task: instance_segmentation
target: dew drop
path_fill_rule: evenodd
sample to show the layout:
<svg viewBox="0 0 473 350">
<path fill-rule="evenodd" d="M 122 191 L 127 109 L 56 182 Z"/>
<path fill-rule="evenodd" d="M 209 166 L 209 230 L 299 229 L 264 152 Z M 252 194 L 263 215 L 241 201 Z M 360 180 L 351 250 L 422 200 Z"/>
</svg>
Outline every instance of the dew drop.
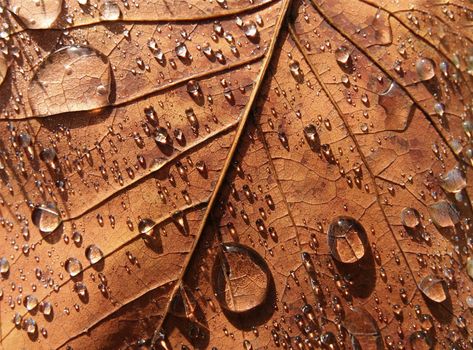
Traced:
<svg viewBox="0 0 473 350">
<path fill-rule="evenodd" d="M 353 348 L 358 349 L 357 344 L 362 345 L 361 348 L 374 349 L 382 349 L 382 340 L 378 325 L 369 312 L 362 308 L 351 308 L 346 312 L 345 317 L 342 323 L 344 327 L 348 332 L 352 340 Z"/>
<path fill-rule="evenodd" d="M 433 343 L 427 333 L 423 331 L 416 331 L 410 335 L 409 340 L 412 350 L 429 350 L 433 348 Z"/>
<path fill-rule="evenodd" d="M 453 193 L 457 193 L 464 189 L 467 185 L 465 176 L 462 170 L 458 168 L 454 168 L 447 173 L 441 180 L 440 184 L 443 189 L 448 192 Z"/>
<path fill-rule="evenodd" d="M 189 52 L 185 43 L 180 42 L 182 43 L 178 43 L 175 48 L 175 52 L 178 57 L 182 59 L 187 59 L 189 55 Z"/>
<path fill-rule="evenodd" d="M 106 21 L 115 21 L 121 18 L 121 12 L 120 8 L 116 2 L 115 1 L 105 0 L 105 2 L 101 5 L 99 10 L 100 14 L 100 19 Z"/>
<path fill-rule="evenodd" d="M 151 236 L 153 234 L 153 230 L 156 225 L 156 224 L 152 219 L 144 218 L 145 219 L 141 219 L 138 224 L 138 229 L 140 233 L 147 236 Z"/>
<path fill-rule="evenodd" d="M 215 262 L 213 270 L 213 288 L 217 299 L 223 308 L 236 313 L 246 312 L 255 308 L 263 303 L 266 299 L 268 292 L 270 280 L 270 274 L 269 269 L 264 259 L 256 251 L 249 247 L 236 243 L 222 243 L 221 250 Z"/>
<path fill-rule="evenodd" d="M 30 334 L 35 334 L 37 331 L 37 325 L 33 318 L 28 318 L 24 320 L 23 326 L 27 333 Z"/>
<path fill-rule="evenodd" d="M 458 211 L 455 207 L 451 202 L 444 200 L 435 203 L 429 206 L 429 213 L 433 222 L 438 226 L 443 228 L 448 227 L 452 227 L 456 225 L 460 220 L 460 215 Z"/>
<path fill-rule="evenodd" d="M 409 228 L 413 228 L 417 227 L 420 223 L 420 216 L 419 212 L 415 209 L 413 208 L 407 207 L 402 210 L 401 215 L 401 220 L 403 225 Z"/>
<path fill-rule="evenodd" d="M 256 24 L 252 21 L 249 21 L 243 25 L 243 30 L 245 34 L 248 39 L 253 40 L 257 39 L 259 34 L 258 31 Z"/>
<path fill-rule="evenodd" d="M 30 29 L 49 29 L 56 21 L 60 13 L 61 13 L 63 1 L 61 0 L 10 0 L 8 3 L 10 10 L 17 15 L 23 24 Z"/>
<path fill-rule="evenodd" d="M 416 63 L 416 70 L 420 80 L 425 81 L 432 79 L 435 75 L 435 73 L 433 61 L 427 58 L 419 58 Z"/>
<path fill-rule="evenodd" d="M 412 101 L 400 87 L 396 82 L 392 81 L 387 90 L 383 92 L 379 95 L 378 101 L 385 111 L 386 115 L 385 122 L 386 129 L 403 130 L 408 126 L 412 105 Z"/>
<path fill-rule="evenodd" d="M 347 64 L 350 58 L 350 52 L 348 48 L 344 46 L 341 46 L 335 50 L 335 55 L 337 62 L 338 62 L 343 65 Z"/>
<path fill-rule="evenodd" d="M 50 115 L 59 113 L 97 109 L 108 105 L 111 88 L 111 68 L 107 57 L 94 49 L 82 46 L 67 46 L 52 53 L 37 69 L 30 83 L 28 94 L 30 106 L 35 115 Z M 71 75 L 66 73 L 72 71 Z"/>
<path fill-rule="evenodd" d="M 71 277 L 75 277 L 76 276 L 82 272 L 82 265 L 80 261 L 78 259 L 71 257 L 72 258 L 68 258 L 65 263 L 65 268 Z"/>
<path fill-rule="evenodd" d="M 361 259 L 365 254 L 365 249 L 364 245 L 366 238 L 366 234 L 364 228 L 358 221 L 353 218 L 344 216 L 340 216 L 332 221 L 328 229 L 328 242 L 332 256 L 337 260 L 343 263 L 353 263 Z"/>
<path fill-rule="evenodd" d="M 31 295 L 27 295 L 24 300 L 24 304 L 27 310 L 30 311 L 34 310 L 38 305 L 38 300 L 35 296 Z"/>
<path fill-rule="evenodd" d="M 429 276 L 424 277 L 420 283 L 419 287 L 423 294 L 429 299 L 437 303 L 441 303 L 447 299 L 447 295 L 444 284 L 443 280 L 431 275 L 427 275 Z"/>
<path fill-rule="evenodd" d="M 8 273 L 10 269 L 10 265 L 8 259 L 4 257 L 1 257 L 0 260 L 0 273 L 2 274 L 6 274 Z"/>
<path fill-rule="evenodd" d="M 87 247 L 85 251 L 86 258 L 88 259 L 91 264 L 94 264 L 100 261 L 103 257 L 103 253 L 100 248 L 93 244 Z"/>
<path fill-rule="evenodd" d="M 60 225 L 62 221 L 60 215 L 59 211 L 56 206 L 56 205 L 52 203 L 48 203 L 48 204 L 35 207 L 32 213 L 32 221 L 38 228 L 41 232 L 47 234 L 52 232 L 56 230 Z"/>
</svg>

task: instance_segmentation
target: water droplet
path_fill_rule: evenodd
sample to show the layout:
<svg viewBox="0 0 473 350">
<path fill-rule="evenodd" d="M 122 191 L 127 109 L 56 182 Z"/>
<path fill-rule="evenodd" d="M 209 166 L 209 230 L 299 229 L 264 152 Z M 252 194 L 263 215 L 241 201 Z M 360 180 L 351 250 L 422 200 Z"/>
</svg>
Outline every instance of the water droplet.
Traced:
<svg viewBox="0 0 473 350">
<path fill-rule="evenodd" d="M 38 300 L 35 296 L 31 295 L 27 295 L 24 300 L 24 304 L 27 310 L 30 311 L 35 309 L 38 305 Z"/>
<path fill-rule="evenodd" d="M 356 220 L 350 217 L 341 216 L 332 221 L 328 230 L 328 242 L 332 256 L 337 260 L 344 263 L 353 263 L 361 259 L 365 253 L 364 241 L 366 240 L 366 234 L 362 225 Z"/>
<path fill-rule="evenodd" d="M 23 326 L 27 333 L 31 334 L 35 334 L 37 330 L 37 326 L 36 323 L 33 318 L 29 318 L 24 320 Z"/>
<path fill-rule="evenodd" d="M 454 168 L 447 173 L 441 180 L 440 184 L 443 189 L 448 192 L 453 193 L 457 193 L 464 189 L 467 185 L 465 176 L 462 170 L 458 168 Z"/>
<path fill-rule="evenodd" d="M 65 268 L 66 270 L 69 274 L 72 277 L 76 276 L 82 272 L 82 265 L 80 261 L 78 259 L 74 258 L 68 258 L 65 263 Z"/>
<path fill-rule="evenodd" d="M 299 62 L 295 60 L 291 60 L 289 64 L 289 68 L 292 75 L 296 81 L 300 81 L 302 79 L 303 75 Z"/>
<path fill-rule="evenodd" d="M 111 88 L 111 68 L 107 57 L 96 50 L 88 47 L 78 46 L 67 46 L 52 53 L 38 68 L 30 83 L 28 95 L 31 108 L 35 115 L 50 115 L 59 113 L 97 109 L 108 105 Z"/>
<path fill-rule="evenodd" d="M 348 48 L 344 46 L 341 46 L 335 50 L 335 55 L 337 62 L 341 63 L 342 65 L 346 65 L 350 58 L 350 52 Z"/>
<path fill-rule="evenodd" d="M 100 248 L 93 244 L 87 247 L 85 251 L 86 258 L 88 259 L 91 264 L 94 264 L 98 262 L 103 258 L 103 254 Z"/>
<path fill-rule="evenodd" d="M 47 301 L 44 301 L 40 303 L 40 310 L 44 315 L 48 316 L 52 314 L 53 308 L 52 304 L 51 303 Z"/>
<path fill-rule="evenodd" d="M 140 233 L 146 235 L 146 236 L 150 236 L 153 234 L 153 230 L 156 225 L 156 224 L 152 219 L 144 218 L 145 219 L 141 219 L 138 224 L 138 229 Z"/>
<path fill-rule="evenodd" d="M 466 270 L 469 277 L 473 279 L 473 258 L 469 257 L 468 257 L 466 265 Z"/>
<path fill-rule="evenodd" d="M 393 130 L 405 130 L 410 120 L 411 109 L 413 105 L 411 100 L 398 84 L 392 81 L 387 90 L 379 95 L 378 101 L 385 111 L 386 115 L 385 122 L 385 128 Z"/>
<path fill-rule="evenodd" d="M 443 228 L 448 227 L 452 227 L 456 225 L 460 220 L 460 215 L 458 211 L 455 207 L 451 202 L 444 200 L 435 203 L 429 206 L 429 213 L 433 222 L 438 226 Z"/>
<path fill-rule="evenodd" d="M 48 203 L 45 205 L 38 206 L 33 209 L 32 215 L 32 219 L 33 223 L 37 226 L 42 233 L 50 233 L 56 230 L 60 225 L 62 221 L 61 220 L 60 214 L 55 204 L 51 203 Z"/>
<path fill-rule="evenodd" d="M 407 207 L 402 210 L 401 215 L 401 220 L 403 225 L 409 228 L 413 228 L 417 227 L 420 223 L 420 215 L 418 211 L 416 209 Z"/>
<path fill-rule="evenodd" d="M 0 86 L 1 86 L 5 79 L 8 71 L 8 63 L 6 57 L 2 54 L 0 52 Z"/>
<path fill-rule="evenodd" d="M 30 29 L 46 29 L 51 27 L 56 21 L 62 9 L 63 0 L 11 0 L 7 3 L 9 4 L 9 9 L 18 16 L 23 24 Z"/>
<path fill-rule="evenodd" d="M 187 59 L 189 54 L 189 52 L 185 43 L 180 42 L 182 43 L 178 43 L 175 48 L 175 52 L 178 57 L 182 59 Z"/>
<path fill-rule="evenodd" d="M 344 327 L 348 332 L 352 338 L 353 348 L 382 349 L 382 338 L 377 323 L 370 313 L 364 309 L 355 307 L 348 310 L 342 323 Z M 362 347 L 356 347 L 358 343 Z"/>
<path fill-rule="evenodd" d="M 245 34 L 248 39 L 253 40 L 257 39 L 259 35 L 258 30 L 256 25 L 253 21 L 249 21 L 243 25 L 243 30 Z"/>
<path fill-rule="evenodd" d="M 174 298 L 170 306 L 170 310 L 172 314 L 179 317 L 183 317 L 193 321 L 197 320 L 196 319 L 195 312 L 197 307 L 197 303 L 192 293 L 188 287 L 181 285 L 179 287 L 179 291 Z"/>
<path fill-rule="evenodd" d="M 435 75 L 435 73 L 433 61 L 427 58 L 419 58 L 416 63 L 416 70 L 420 80 L 425 81 L 432 79 Z"/>
<path fill-rule="evenodd" d="M 310 124 L 304 127 L 304 135 L 311 149 L 316 150 L 320 149 L 320 139 L 315 125 L 311 124 Z"/>
<path fill-rule="evenodd" d="M 253 309 L 262 304 L 266 299 L 268 292 L 270 280 L 270 274 L 269 269 L 265 261 L 256 251 L 249 247 L 236 243 L 224 243 L 214 265 L 214 271 L 213 286 L 215 294 L 222 307 L 235 313 L 245 312 Z"/>
<path fill-rule="evenodd" d="M 409 340 L 412 350 L 429 350 L 433 348 L 433 343 L 430 336 L 425 332 L 423 331 L 416 331 L 410 335 Z"/>
<path fill-rule="evenodd" d="M 441 303 L 447 299 L 447 295 L 444 284 L 443 280 L 431 275 L 428 275 L 420 281 L 419 287 L 422 292 L 426 297 L 435 302 Z"/>
<path fill-rule="evenodd" d="M 99 13 L 100 11 L 100 19 L 101 19 L 105 21 L 113 21 L 117 20 L 121 18 L 121 12 L 120 8 L 116 2 L 107 0 L 100 6 Z"/>
<path fill-rule="evenodd" d="M 4 257 L 1 257 L 0 260 L 0 273 L 2 274 L 6 274 L 8 273 L 10 269 L 10 265 L 8 259 Z"/>
</svg>

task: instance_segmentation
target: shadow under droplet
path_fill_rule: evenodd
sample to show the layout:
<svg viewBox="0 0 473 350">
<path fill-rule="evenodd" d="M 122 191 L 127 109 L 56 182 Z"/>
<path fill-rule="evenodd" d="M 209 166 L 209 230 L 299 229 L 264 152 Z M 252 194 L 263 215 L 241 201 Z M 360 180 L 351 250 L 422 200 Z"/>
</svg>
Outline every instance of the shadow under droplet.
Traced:
<svg viewBox="0 0 473 350">
<path fill-rule="evenodd" d="M 444 324 L 448 324 L 452 322 L 453 316 L 453 311 L 451 298 L 447 291 L 447 298 L 444 302 L 440 303 L 436 303 L 428 298 L 423 294 L 422 295 L 425 301 L 428 308 L 432 315 L 439 323 Z"/>
</svg>

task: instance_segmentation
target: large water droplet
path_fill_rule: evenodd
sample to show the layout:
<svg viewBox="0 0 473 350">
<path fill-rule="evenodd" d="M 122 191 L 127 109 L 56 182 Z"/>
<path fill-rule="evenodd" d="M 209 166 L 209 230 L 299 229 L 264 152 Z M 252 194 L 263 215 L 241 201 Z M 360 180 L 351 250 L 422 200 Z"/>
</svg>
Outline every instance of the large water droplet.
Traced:
<svg viewBox="0 0 473 350">
<path fill-rule="evenodd" d="M 37 331 L 37 327 L 36 322 L 33 318 L 29 318 L 24 320 L 23 326 L 27 333 L 31 334 L 35 334 Z"/>
<path fill-rule="evenodd" d="M 35 296 L 31 295 L 27 295 L 24 300 L 24 304 L 27 310 L 30 311 L 35 309 L 38 305 L 38 300 Z"/>
<path fill-rule="evenodd" d="M 153 234 L 153 230 L 156 225 L 156 224 L 152 219 L 144 218 L 145 219 L 141 219 L 138 224 L 138 229 L 140 233 L 146 235 L 146 236 L 150 236 Z"/>
<path fill-rule="evenodd" d="M 180 285 L 178 292 L 171 303 L 170 310 L 172 314 L 179 317 L 183 317 L 191 320 L 195 320 L 196 316 L 195 317 L 195 312 L 197 307 L 197 303 L 192 293 L 187 286 Z"/>
<path fill-rule="evenodd" d="M 469 277 L 473 279 L 473 258 L 469 257 L 468 257 L 466 265 L 466 270 Z M 0 268 L 1 266 L 1 259 L 0 261 Z M 4 259 L 3 257 L 2 259 Z"/>
<path fill-rule="evenodd" d="M 62 221 L 61 220 L 60 214 L 55 204 L 49 202 L 48 204 L 35 207 L 32 213 L 32 219 L 33 223 L 37 226 L 42 233 L 50 233 L 57 229 L 60 225 Z"/>
<path fill-rule="evenodd" d="M 443 228 L 455 226 L 460 220 L 460 215 L 458 211 L 452 203 L 446 200 L 442 200 L 429 206 L 429 213 L 433 222 L 438 226 Z"/>
<path fill-rule="evenodd" d="M 30 29 L 46 29 L 51 27 L 56 21 L 62 9 L 63 0 L 10 0 L 8 3 L 11 11 L 17 15 L 25 26 Z"/>
<path fill-rule="evenodd" d="M 344 65 L 349 61 L 350 57 L 350 52 L 348 48 L 344 46 L 341 46 L 335 50 L 335 55 L 337 62 L 338 62 Z"/>
<path fill-rule="evenodd" d="M 409 228 L 413 228 L 417 227 L 420 223 L 420 215 L 418 211 L 416 209 L 412 208 L 404 208 L 401 213 L 401 220 L 403 225 Z"/>
<path fill-rule="evenodd" d="M 437 303 L 441 303 L 447 299 L 447 295 L 444 284 L 443 280 L 431 275 L 428 275 L 420 281 L 419 287 L 423 294 L 429 299 Z"/>
<path fill-rule="evenodd" d="M 106 0 L 101 6 L 99 11 L 100 13 L 100 17 L 102 20 L 109 21 L 115 21 L 121 18 L 121 12 L 120 8 L 116 2 L 114 1 Z"/>
<path fill-rule="evenodd" d="M 386 115 L 385 122 L 385 128 L 392 130 L 405 130 L 410 120 L 411 109 L 413 105 L 412 102 L 408 96 L 396 82 L 392 81 L 387 90 L 380 94 L 378 98 L 378 101 L 385 111 Z"/>
<path fill-rule="evenodd" d="M 247 38 L 251 40 L 255 40 L 257 39 L 259 35 L 258 30 L 256 25 L 253 21 L 249 21 L 243 25 L 243 30 Z"/>
<path fill-rule="evenodd" d="M 265 261 L 256 251 L 249 247 L 236 243 L 223 243 L 221 251 L 214 264 L 213 283 L 214 292 L 221 306 L 228 310 L 238 313 L 245 312 L 253 309 L 264 303 L 267 296 L 271 278 L 268 266 Z"/>
<path fill-rule="evenodd" d="M 69 274 L 72 277 L 76 276 L 81 273 L 82 269 L 82 265 L 80 261 L 76 258 L 70 257 L 72 258 L 68 258 L 65 263 L 65 268 L 66 270 Z"/>
<path fill-rule="evenodd" d="M 351 217 L 341 216 L 332 221 L 328 230 L 328 242 L 332 256 L 337 260 L 344 263 L 353 263 L 361 259 L 365 253 L 365 248 L 364 244 L 366 239 L 366 234 L 364 228 L 358 221 Z"/>
<path fill-rule="evenodd" d="M 365 349 L 382 349 L 382 340 L 378 325 L 373 317 L 365 309 L 356 307 L 348 310 L 342 323 L 352 339 L 353 347 L 355 349 L 360 348 Z"/>
<path fill-rule="evenodd" d="M 420 80 L 424 81 L 432 79 L 435 75 L 435 73 L 433 61 L 427 58 L 419 58 L 416 63 L 416 70 Z"/>
<path fill-rule="evenodd" d="M 458 168 L 454 168 L 447 173 L 441 180 L 440 184 L 442 188 L 446 191 L 451 193 L 455 193 L 459 192 L 466 187 L 467 183 L 466 184 L 466 179 L 463 171 Z"/>
<path fill-rule="evenodd" d="M 103 258 L 103 254 L 100 248 L 93 244 L 87 247 L 85 251 L 86 258 L 88 259 L 91 264 L 94 264 L 98 262 Z"/>
<path fill-rule="evenodd" d="M 76 46 L 68 46 L 53 52 L 38 68 L 29 86 L 29 102 L 34 115 L 48 115 L 66 112 L 97 109 L 108 105 L 111 88 L 111 70 L 108 58 L 96 50 L 88 47 Z"/>
</svg>

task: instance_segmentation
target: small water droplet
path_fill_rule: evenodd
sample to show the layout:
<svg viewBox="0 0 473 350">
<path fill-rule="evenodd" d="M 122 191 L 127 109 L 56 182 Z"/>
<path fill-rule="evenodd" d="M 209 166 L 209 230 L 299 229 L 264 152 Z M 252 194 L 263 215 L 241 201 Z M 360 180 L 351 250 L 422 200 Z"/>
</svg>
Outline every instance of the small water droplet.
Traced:
<svg viewBox="0 0 473 350">
<path fill-rule="evenodd" d="M 10 265 L 8 259 L 4 257 L 1 257 L 0 260 L 0 273 L 2 274 L 6 274 L 8 273 L 10 269 Z"/>
<path fill-rule="evenodd" d="M 339 46 L 335 51 L 335 55 L 337 62 L 338 62 L 344 65 L 349 61 L 350 57 L 350 52 L 348 48 L 344 46 Z"/>
<path fill-rule="evenodd" d="M 24 300 L 24 304 L 27 310 L 30 311 L 35 309 L 38 305 L 38 300 L 35 296 L 31 295 L 27 295 Z"/>
<path fill-rule="evenodd" d="M 256 25 L 253 21 L 249 21 L 243 25 L 243 30 L 247 38 L 251 40 L 255 40 L 257 39 L 259 35 L 258 30 Z"/>
<path fill-rule="evenodd" d="M 151 236 L 153 234 L 153 230 L 156 225 L 156 224 L 152 219 L 144 218 L 145 219 L 141 219 L 138 224 L 138 229 L 140 233 L 147 236 Z"/>
</svg>

